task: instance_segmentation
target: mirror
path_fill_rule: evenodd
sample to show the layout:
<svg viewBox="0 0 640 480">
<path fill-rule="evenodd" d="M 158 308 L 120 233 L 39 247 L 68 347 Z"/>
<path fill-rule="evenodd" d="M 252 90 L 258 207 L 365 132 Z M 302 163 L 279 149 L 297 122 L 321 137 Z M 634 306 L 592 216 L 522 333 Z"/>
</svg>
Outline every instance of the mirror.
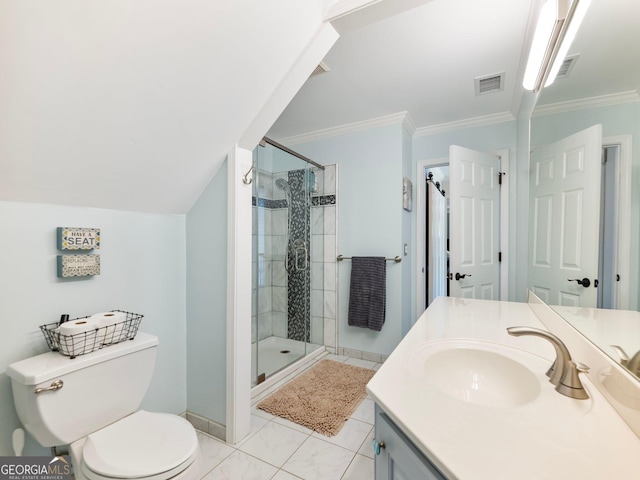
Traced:
<svg viewBox="0 0 640 480">
<path fill-rule="evenodd" d="M 637 172 L 640 159 L 640 61 L 640 43 L 636 40 L 640 26 L 640 1 L 624 0 L 614 2 L 593 2 L 567 56 L 567 72 L 540 93 L 531 121 L 530 216 L 529 227 L 529 288 L 554 308 L 570 323 L 615 360 L 628 365 L 640 362 L 640 356 L 632 363 L 634 356 L 640 349 L 640 317 L 638 305 L 640 250 L 640 179 Z M 608 166 L 596 168 L 605 181 L 592 182 L 580 192 L 576 189 L 558 195 L 536 190 L 542 179 L 562 176 L 567 170 L 551 170 L 543 159 L 562 151 L 559 146 L 566 138 L 592 127 L 597 137 L 597 125 L 601 126 L 601 146 L 596 145 L 596 163 L 606 155 Z M 576 154 L 575 143 L 565 146 L 567 164 L 569 169 L 581 170 L 589 157 Z M 596 222 L 595 237 L 582 231 L 589 221 Z M 580 258 L 579 251 L 597 264 L 586 272 L 586 261 Z M 556 270 L 541 264 L 560 262 L 565 269 Z M 598 199 L 591 208 L 586 205 L 594 199 Z M 593 214 L 600 209 L 602 216 Z M 624 312 L 603 309 L 629 310 Z M 586 290 L 592 294 L 584 298 Z"/>
<path fill-rule="evenodd" d="M 627 310 L 614 310 L 578 307 L 552 306 L 555 311 L 561 315 L 564 319 L 605 353 L 640 379 L 640 312 Z"/>
</svg>

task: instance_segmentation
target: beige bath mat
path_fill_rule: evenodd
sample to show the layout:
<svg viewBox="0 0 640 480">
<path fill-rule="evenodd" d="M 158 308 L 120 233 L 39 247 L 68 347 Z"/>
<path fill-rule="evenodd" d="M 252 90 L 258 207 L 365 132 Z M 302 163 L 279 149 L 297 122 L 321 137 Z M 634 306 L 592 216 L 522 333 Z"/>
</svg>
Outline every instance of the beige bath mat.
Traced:
<svg viewBox="0 0 640 480">
<path fill-rule="evenodd" d="M 267 412 L 287 419 L 327 436 L 334 436 L 340 431 L 345 422 L 352 414 L 366 395 L 365 386 L 376 371 L 329 360 L 322 360 L 317 365 L 282 387 L 257 405 L 257 407 Z"/>
</svg>

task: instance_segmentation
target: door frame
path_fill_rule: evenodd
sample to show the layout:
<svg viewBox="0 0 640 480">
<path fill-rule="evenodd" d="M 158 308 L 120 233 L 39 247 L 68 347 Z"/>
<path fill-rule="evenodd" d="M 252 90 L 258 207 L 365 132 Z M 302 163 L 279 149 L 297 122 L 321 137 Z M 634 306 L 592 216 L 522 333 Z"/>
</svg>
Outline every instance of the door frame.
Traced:
<svg viewBox="0 0 640 480">
<path fill-rule="evenodd" d="M 438 158 L 421 160 L 417 162 L 416 171 L 416 200 L 417 204 L 416 213 L 416 267 L 415 271 L 416 285 L 416 320 L 424 312 L 425 296 L 426 257 L 425 253 L 426 241 L 426 224 L 424 220 L 426 213 L 425 201 L 426 193 L 424 178 L 424 169 L 449 165 L 449 157 Z M 502 186 L 500 194 L 500 250 L 502 254 L 502 261 L 500 267 L 500 300 L 504 301 L 508 300 L 509 283 L 508 279 L 509 251 L 508 245 L 509 235 L 509 182 L 510 178 L 509 171 L 509 149 L 505 148 L 488 152 L 500 157 L 500 170 L 503 174 L 502 179 Z"/>
<path fill-rule="evenodd" d="M 614 293 L 615 309 L 628 310 L 630 306 L 631 265 L 629 261 L 620 261 L 620 259 L 631 259 L 631 193 L 632 171 L 632 134 L 612 136 L 602 136 L 602 148 L 615 146 L 619 148 L 618 160 L 616 166 L 616 183 L 617 189 L 615 197 L 615 206 L 617 213 L 614 224 L 615 238 L 615 244 L 614 257 L 621 279 L 616 283 Z"/>
<path fill-rule="evenodd" d="M 416 257 L 417 260 L 415 273 L 416 279 L 416 313 L 414 321 L 422 314 L 426 300 L 426 237 L 427 234 L 425 217 L 426 215 L 426 193 L 424 174 L 425 169 L 445 166 L 449 166 L 449 157 L 442 157 L 440 158 L 418 161 L 416 173 L 416 202 L 417 206 L 416 211 L 416 248 L 417 246 Z"/>
</svg>

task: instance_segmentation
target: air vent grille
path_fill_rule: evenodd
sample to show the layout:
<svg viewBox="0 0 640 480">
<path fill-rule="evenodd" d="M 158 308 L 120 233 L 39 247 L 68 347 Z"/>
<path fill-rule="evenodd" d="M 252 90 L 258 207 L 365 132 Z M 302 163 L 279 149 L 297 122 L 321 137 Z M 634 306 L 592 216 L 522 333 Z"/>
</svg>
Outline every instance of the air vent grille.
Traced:
<svg viewBox="0 0 640 480">
<path fill-rule="evenodd" d="M 328 72 L 329 70 L 328 66 L 322 62 L 320 62 L 320 63 L 314 70 L 310 75 L 309 78 L 311 78 L 324 73 Z"/>
<path fill-rule="evenodd" d="M 575 65 L 579 57 L 579 53 L 568 57 L 566 57 L 559 70 L 556 78 L 564 78 L 568 77 Z"/>
<path fill-rule="evenodd" d="M 505 74 L 503 71 L 502 73 L 490 75 L 488 76 L 475 78 L 475 86 L 476 96 L 491 93 L 502 91 L 504 88 L 504 78 Z"/>
</svg>

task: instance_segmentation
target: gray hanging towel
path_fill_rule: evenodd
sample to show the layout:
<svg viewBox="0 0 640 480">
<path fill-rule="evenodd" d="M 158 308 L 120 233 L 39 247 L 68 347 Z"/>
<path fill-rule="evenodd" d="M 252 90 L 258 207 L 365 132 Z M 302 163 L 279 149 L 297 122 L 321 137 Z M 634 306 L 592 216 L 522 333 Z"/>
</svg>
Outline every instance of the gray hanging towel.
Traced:
<svg viewBox="0 0 640 480">
<path fill-rule="evenodd" d="M 367 328 L 380 332 L 385 321 L 386 301 L 386 257 L 352 257 L 352 261 L 348 317 L 348 325 L 353 326 Z"/>
</svg>

